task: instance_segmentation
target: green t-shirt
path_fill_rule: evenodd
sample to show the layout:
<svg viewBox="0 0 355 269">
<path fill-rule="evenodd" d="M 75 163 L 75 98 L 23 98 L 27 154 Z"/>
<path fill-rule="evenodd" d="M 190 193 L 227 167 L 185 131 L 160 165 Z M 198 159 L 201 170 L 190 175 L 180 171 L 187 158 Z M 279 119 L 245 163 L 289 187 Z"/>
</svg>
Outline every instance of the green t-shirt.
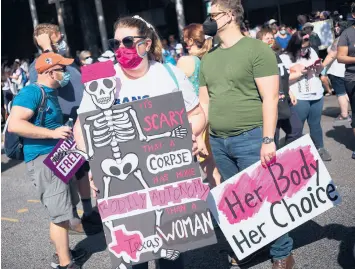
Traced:
<svg viewBox="0 0 355 269">
<path fill-rule="evenodd" d="M 215 136 L 220 137 L 226 137 L 238 135 L 246 131 L 262 126 L 262 105 L 260 96 L 254 79 L 267 76 L 278 75 L 278 70 L 277 61 L 274 52 L 265 44 L 258 40 L 246 37 L 244 37 L 230 48 L 224 49 L 220 47 L 215 48 L 205 55 L 201 61 L 200 78 L 200 86 L 207 86 L 210 100 L 209 107 L 209 113 L 210 133 Z"/>
</svg>

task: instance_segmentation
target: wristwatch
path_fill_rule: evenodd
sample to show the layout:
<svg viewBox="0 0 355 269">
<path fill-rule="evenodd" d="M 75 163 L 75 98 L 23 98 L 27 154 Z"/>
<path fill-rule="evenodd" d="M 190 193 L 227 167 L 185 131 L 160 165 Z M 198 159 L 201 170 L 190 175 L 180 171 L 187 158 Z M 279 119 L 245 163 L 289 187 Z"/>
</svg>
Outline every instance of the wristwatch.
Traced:
<svg viewBox="0 0 355 269">
<path fill-rule="evenodd" d="M 274 142 L 274 138 L 268 137 L 263 137 L 262 142 L 265 144 L 269 144 Z"/>
</svg>

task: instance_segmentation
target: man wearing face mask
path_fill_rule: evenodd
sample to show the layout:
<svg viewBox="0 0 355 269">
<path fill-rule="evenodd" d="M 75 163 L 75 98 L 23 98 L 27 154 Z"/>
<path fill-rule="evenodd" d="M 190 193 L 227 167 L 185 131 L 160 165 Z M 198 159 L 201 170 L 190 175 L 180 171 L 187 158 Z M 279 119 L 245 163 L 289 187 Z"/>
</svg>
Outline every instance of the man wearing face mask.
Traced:
<svg viewBox="0 0 355 269">
<path fill-rule="evenodd" d="M 202 58 L 200 70 L 200 102 L 210 125 L 210 143 L 217 167 L 224 180 L 226 180 L 260 160 L 264 168 L 275 159 L 276 147 L 274 140 L 277 118 L 277 109 L 279 97 L 279 76 L 278 67 L 275 55 L 269 47 L 261 41 L 242 36 L 240 28 L 244 12 L 239 0 L 213 0 L 211 6 L 211 14 L 204 23 L 204 30 L 206 35 L 213 36 L 217 35 L 221 43 Z M 293 246 L 293 240 L 286 234 L 275 241 L 271 246 L 270 251 L 273 261 L 273 269 L 294 269 L 295 262 L 291 253 Z M 242 262 L 232 259 L 232 266 Z"/>
<path fill-rule="evenodd" d="M 24 156 L 27 168 L 27 177 L 35 188 L 39 199 L 46 208 L 51 220 L 50 227 L 50 237 L 55 246 L 59 259 L 59 265 L 55 268 L 62 269 L 76 269 L 80 267 L 71 261 L 68 236 L 69 220 L 73 218 L 73 212 L 72 208 L 80 201 L 76 191 L 74 190 L 75 186 L 71 180 L 69 184 L 66 184 L 56 176 L 51 171 L 43 162 L 44 160 L 53 149 L 60 139 L 65 139 L 72 135 L 71 127 L 63 126 L 63 115 L 59 103 L 58 94 L 69 81 L 70 75 L 66 69 L 69 65 L 73 63 L 73 59 L 64 58 L 60 55 L 51 52 L 42 54 L 37 60 L 35 66 L 38 73 L 38 80 L 36 84 L 31 84 L 23 88 L 14 100 L 9 120 L 8 131 L 15 133 L 23 137 L 24 151 Z M 73 258 L 78 256 L 76 252 L 71 252 Z M 40 112 L 40 107 L 44 108 L 44 112 Z"/>
<path fill-rule="evenodd" d="M 70 228 L 75 233 L 82 233 L 84 232 L 89 235 L 98 233 L 102 231 L 102 225 L 100 217 L 98 213 L 92 209 L 89 183 L 88 178 L 89 166 L 87 162 L 76 172 L 77 183 L 83 207 L 84 214 L 81 220 L 75 207 L 73 208 L 74 218 L 70 222 Z M 58 93 L 58 101 L 63 114 L 63 119 L 66 123 L 70 117 L 75 121 L 77 117 L 77 109 L 79 106 L 83 96 L 84 87 L 81 81 L 81 74 L 72 64 L 67 67 L 65 84 Z M 44 23 L 36 26 L 33 35 L 34 41 L 37 47 L 44 53 L 55 52 L 63 56 L 68 54 L 68 47 L 61 34 L 58 26 L 53 24 Z M 31 83 L 36 82 L 38 73 L 35 67 L 37 60 L 35 60 L 31 65 L 29 70 Z M 56 264 L 55 260 L 53 263 Z"/>
</svg>

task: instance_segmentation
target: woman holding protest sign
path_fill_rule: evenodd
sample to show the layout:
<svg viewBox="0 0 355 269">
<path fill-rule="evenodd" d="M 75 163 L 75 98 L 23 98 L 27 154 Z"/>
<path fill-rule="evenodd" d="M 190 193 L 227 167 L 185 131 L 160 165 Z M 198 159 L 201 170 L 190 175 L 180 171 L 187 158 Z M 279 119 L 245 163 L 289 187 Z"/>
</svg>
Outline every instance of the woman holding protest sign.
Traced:
<svg viewBox="0 0 355 269">
<path fill-rule="evenodd" d="M 322 62 L 315 51 L 310 45 L 310 35 L 303 31 L 297 31 L 292 37 L 288 45 L 284 54 L 280 55 L 281 60 L 285 66 L 290 72 L 289 83 L 290 81 L 290 92 L 296 96 L 297 100 L 297 104 L 294 106 L 295 110 L 303 125 L 306 120 L 307 120 L 310 130 L 311 137 L 323 161 L 331 161 L 331 156 L 328 151 L 324 148 L 323 135 L 321 124 L 321 119 L 324 100 L 323 95 L 323 88 L 319 75 L 323 68 Z"/>
<path fill-rule="evenodd" d="M 115 67 L 117 80 L 117 85 L 115 95 L 115 104 L 127 103 L 136 100 L 175 92 L 180 90 L 182 92 L 189 121 L 192 127 L 193 135 L 192 139 L 194 143 L 193 152 L 195 154 L 199 152 L 195 137 L 199 136 L 204 129 L 206 124 L 204 114 L 199 104 L 198 98 L 194 91 L 193 86 L 182 71 L 175 67 L 170 65 L 162 64 L 162 46 L 159 38 L 153 26 L 138 16 L 121 18 L 115 24 L 115 37 L 109 41 L 110 47 L 114 51 L 118 63 Z M 91 98 L 85 91 L 83 99 L 77 113 L 83 113 L 97 109 Z M 163 269 L 183 268 L 183 260 L 180 258 L 174 261 L 165 260 L 163 259 L 159 260 L 160 268 Z M 74 134 L 78 149 L 85 150 L 85 146 L 79 120 L 75 123 Z M 136 269 L 148 268 L 148 263 L 138 264 L 132 267 Z M 95 195 L 99 191 L 94 185 L 91 177 L 91 185 Z"/>
</svg>

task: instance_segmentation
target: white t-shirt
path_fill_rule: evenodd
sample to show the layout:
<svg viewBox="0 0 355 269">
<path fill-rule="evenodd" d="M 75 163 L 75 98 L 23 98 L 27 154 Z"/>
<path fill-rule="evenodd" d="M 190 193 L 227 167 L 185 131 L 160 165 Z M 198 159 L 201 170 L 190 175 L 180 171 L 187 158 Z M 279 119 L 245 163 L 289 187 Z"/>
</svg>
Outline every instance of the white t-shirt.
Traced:
<svg viewBox="0 0 355 269">
<path fill-rule="evenodd" d="M 344 78 L 345 76 L 345 70 L 346 72 L 345 64 L 339 63 L 336 58 L 328 68 L 327 70 L 327 74 L 330 74 L 339 77 Z M 340 38 L 337 38 L 332 45 L 333 46 L 328 47 L 328 53 L 331 51 L 337 51 L 337 46 L 339 39 Z"/>
<path fill-rule="evenodd" d="M 22 73 L 20 68 L 18 68 L 13 74 L 13 76 L 18 76 L 18 79 L 16 80 L 13 79 L 12 81 L 17 85 L 17 87 L 19 90 L 23 88 L 24 86 L 24 78 L 22 77 Z"/>
<path fill-rule="evenodd" d="M 295 95 L 297 99 L 302 100 L 317 100 L 323 97 L 324 88 L 323 90 L 321 81 L 315 71 L 309 69 L 308 73 L 299 80 L 295 82 L 290 82 L 290 91 Z M 290 73 L 290 68 L 297 64 L 301 64 L 306 67 L 312 65 L 315 61 L 319 59 L 317 53 L 310 47 L 311 52 L 310 57 L 308 60 L 305 58 L 299 58 L 294 64 L 291 60 L 289 54 L 285 54 L 279 55 L 286 68 Z"/>
<path fill-rule="evenodd" d="M 179 89 L 174 80 L 163 64 L 151 60 L 148 72 L 141 78 L 133 80 L 126 77 L 118 64 L 115 65 L 117 80 L 117 84 L 115 96 L 115 104 L 121 104 L 143 99 L 145 98 L 157 96 L 181 90 L 183 95 L 186 111 L 190 111 L 196 107 L 199 103 L 198 97 L 195 93 L 192 85 L 184 73 L 175 66 L 169 65 L 175 75 L 179 85 Z M 78 114 L 88 112 L 96 109 L 96 107 L 88 93 L 84 91 L 83 99 L 78 110 L 77 109 Z"/>
</svg>

